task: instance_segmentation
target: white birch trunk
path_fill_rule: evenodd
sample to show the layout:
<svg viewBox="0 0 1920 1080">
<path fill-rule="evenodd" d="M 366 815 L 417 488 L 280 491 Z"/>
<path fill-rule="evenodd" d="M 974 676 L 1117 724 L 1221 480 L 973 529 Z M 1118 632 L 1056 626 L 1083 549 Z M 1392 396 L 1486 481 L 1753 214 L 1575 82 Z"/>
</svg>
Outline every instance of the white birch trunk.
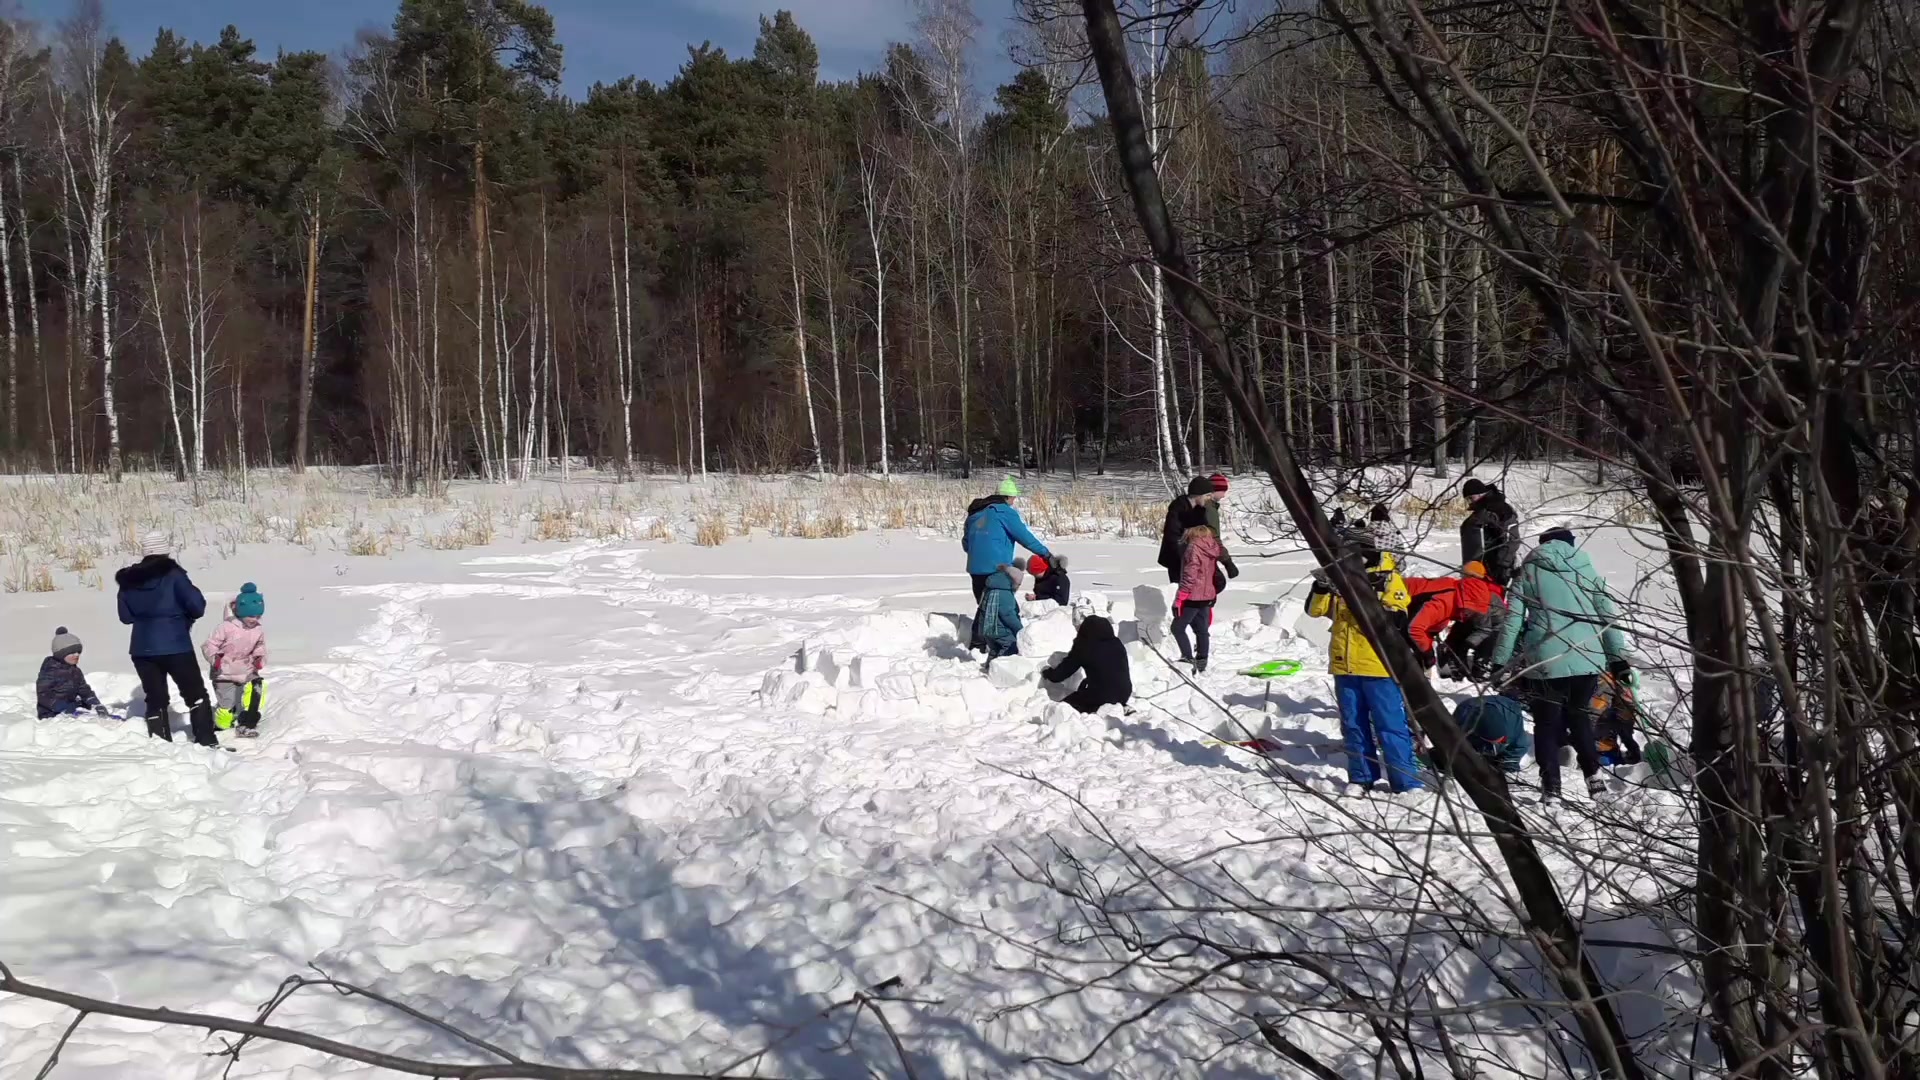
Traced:
<svg viewBox="0 0 1920 1080">
<path fill-rule="evenodd" d="M 798 355 L 800 390 L 803 398 L 816 475 L 824 478 L 826 473 L 816 417 L 812 399 L 805 324 L 805 314 L 795 233 L 792 193 L 789 189 L 785 203 L 785 217 L 791 274 L 795 341 Z M 704 407 L 701 419 L 704 442 Z M 704 444 L 701 452 L 704 460 Z"/>
<path fill-rule="evenodd" d="M 880 454 L 880 467 L 883 477 L 890 476 L 887 385 L 886 376 L 886 264 L 881 247 L 881 222 L 885 218 L 891 194 L 890 186 L 886 196 L 876 198 L 877 179 L 874 166 L 862 147 L 860 163 L 864 206 L 873 261 L 874 303 L 874 318 L 876 342 L 876 361 L 875 380 L 877 389 Z"/>
<path fill-rule="evenodd" d="M 18 440 L 18 374 L 19 366 L 18 343 L 18 309 L 16 305 L 11 256 L 13 240 L 12 211 L 7 202 L 4 182 L 0 180 L 0 287 L 4 295 L 6 330 L 5 442 L 0 447 L 10 451 L 16 447 Z"/>
</svg>

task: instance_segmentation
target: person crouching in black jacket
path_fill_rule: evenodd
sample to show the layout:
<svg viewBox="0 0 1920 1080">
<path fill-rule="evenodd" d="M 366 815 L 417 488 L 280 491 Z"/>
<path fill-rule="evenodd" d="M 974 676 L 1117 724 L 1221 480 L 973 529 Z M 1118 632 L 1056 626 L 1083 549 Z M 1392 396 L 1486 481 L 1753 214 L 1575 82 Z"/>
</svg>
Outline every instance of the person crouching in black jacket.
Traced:
<svg viewBox="0 0 1920 1080">
<path fill-rule="evenodd" d="M 1034 590 L 1027 595 L 1028 601 L 1052 600 L 1064 608 L 1071 605 L 1071 587 L 1067 572 L 1066 556 L 1056 554 L 1050 563 L 1045 557 L 1036 555 L 1029 559 L 1028 571 L 1035 576 Z"/>
<path fill-rule="evenodd" d="M 1131 696 L 1130 666 L 1125 647 L 1117 638 L 1110 620 L 1101 616 L 1088 616 L 1080 625 L 1073 645 L 1060 664 L 1041 672 L 1048 682 L 1063 682 L 1079 671 L 1086 672 L 1082 684 L 1063 700 L 1081 713 L 1093 713 L 1106 704 L 1127 705 Z"/>
</svg>

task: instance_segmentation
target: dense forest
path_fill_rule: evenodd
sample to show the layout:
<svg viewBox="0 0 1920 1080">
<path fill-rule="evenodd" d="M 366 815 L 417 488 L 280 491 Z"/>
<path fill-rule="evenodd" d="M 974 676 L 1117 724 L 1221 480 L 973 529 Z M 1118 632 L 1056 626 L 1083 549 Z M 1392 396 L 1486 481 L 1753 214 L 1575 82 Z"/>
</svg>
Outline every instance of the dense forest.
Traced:
<svg viewBox="0 0 1920 1080">
<path fill-rule="evenodd" d="M 973 65 L 993 35 L 964 0 L 920 0 L 913 39 L 890 48 L 880 71 L 823 83 L 813 40 L 788 12 L 764 15 L 751 57 L 698 45 L 664 86 L 629 78 L 568 99 L 553 18 L 530 0 L 401 0 L 390 27 L 337 51 L 260 56 L 239 27 L 201 44 L 162 29 L 142 54 L 105 34 L 97 0 L 83 0 L 56 26 L 0 25 L 0 316 L 6 327 L 0 449 L 11 468 L 116 472 L 132 463 L 178 472 L 311 462 L 382 463 L 408 489 L 463 475 L 509 478 L 582 457 L 617 469 L 877 470 L 1007 464 L 1098 469 L 1111 453 L 1178 472 L 1247 459 L 1246 439 L 1205 381 L 1198 348 L 1133 220 L 1072 4 L 1026 0 L 1006 40 L 1020 72 L 1001 87 L 978 87 Z M 1567 370 L 1569 355 L 1525 277 L 1483 242 L 1493 221 L 1449 170 L 1449 148 L 1411 122 L 1327 12 L 1142 0 L 1126 10 L 1148 141 L 1173 212 L 1276 424 L 1311 460 L 1447 463 L 1619 446 L 1620 433 Z M 1455 33 L 1494 94 L 1520 95 L 1544 171 L 1576 191 L 1567 213 L 1620 249 L 1624 273 L 1664 276 L 1663 239 L 1642 229 L 1659 195 L 1633 187 L 1619 134 L 1579 96 L 1540 86 L 1502 40 L 1547 28 L 1462 17 Z M 1873 312 L 1903 312 L 1913 244 L 1885 245 Z M 1552 210 L 1522 161 L 1495 156 L 1509 206 Z M 1911 84 L 1888 78 L 1870 115 L 1897 130 L 1913 107 Z M 1875 47 L 1893 56 L 1915 28 L 1898 18 L 1874 23 Z M 1906 324 L 1897 317 L 1856 330 L 1876 348 L 1894 343 Z M 1895 236 L 1912 224 L 1898 203 L 1864 210 Z M 1564 225 L 1540 240 L 1570 265 L 1579 256 Z M 1490 148 L 1497 131 L 1469 120 L 1460 138 Z M 1732 106 L 1707 100 L 1709 121 L 1733 124 Z"/>
<path fill-rule="evenodd" d="M 117 472 L 133 463 L 188 473 L 266 464 L 382 462 L 409 488 L 464 474 L 508 478 L 580 455 L 617 468 L 881 470 L 1001 462 L 1098 467 L 1115 451 L 1181 471 L 1244 454 L 1228 411 L 1207 399 L 1196 354 L 1129 219 L 1111 148 L 1060 20 L 1033 4 L 1013 47 L 1021 73 L 985 94 L 970 67 L 984 31 L 964 0 L 922 4 L 916 40 L 892 47 L 880 72 L 823 84 L 812 39 L 785 11 L 765 17 L 750 58 L 699 45 L 665 86 L 627 78 L 573 101 L 558 92 L 563 57 L 550 14 L 526 0 L 402 0 L 390 28 L 340 51 L 261 56 L 239 27 L 201 44 L 162 29 L 142 54 L 106 36 L 97 2 L 84 0 L 56 27 L 0 26 L 0 305 L 6 328 L 0 446 L 11 468 Z M 1291 436 L 1347 458 L 1449 450 L 1473 458 L 1478 428 L 1427 404 L 1406 364 L 1459 371 L 1469 387 L 1515 366 L 1540 335 L 1501 316 L 1511 297 L 1440 221 L 1396 223 L 1370 138 L 1386 120 L 1341 86 L 1339 49 L 1291 45 L 1286 65 L 1261 63 L 1276 42 L 1255 32 L 1224 48 L 1177 20 L 1149 25 L 1138 43 L 1152 136 L 1177 207 L 1202 233 L 1204 269 L 1228 282 L 1241 307 L 1234 321 Z M 1311 106 L 1327 123 L 1301 128 L 1287 104 Z"/>
</svg>

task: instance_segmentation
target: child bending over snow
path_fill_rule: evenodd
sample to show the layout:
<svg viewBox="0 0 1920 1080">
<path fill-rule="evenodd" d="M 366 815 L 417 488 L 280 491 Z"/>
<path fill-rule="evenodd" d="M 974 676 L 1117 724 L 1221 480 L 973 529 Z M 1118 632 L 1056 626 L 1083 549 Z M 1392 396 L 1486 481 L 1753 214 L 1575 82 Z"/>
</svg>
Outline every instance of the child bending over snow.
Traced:
<svg viewBox="0 0 1920 1080">
<path fill-rule="evenodd" d="M 1067 572 L 1067 561 L 1065 556 L 1056 554 L 1050 563 L 1046 557 L 1036 555 L 1029 558 L 1027 569 L 1035 578 L 1034 590 L 1026 596 L 1029 601 L 1052 600 L 1063 607 L 1069 607 L 1071 600 L 1071 587 Z"/>
<path fill-rule="evenodd" d="M 111 715 L 91 688 L 84 674 L 78 666 L 83 649 L 80 639 L 64 626 L 59 626 L 52 640 L 49 655 L 43 661 L 36 682 L 37 714 L 41 719 L 90 711 L 102 716 Z"/>
<path fill-rule="evenodd" d="M 267 653 L 264 626 L 264 597 L 250 581 L 229 605 L 226 617 L 203 646 L 202 652 L 208 661 L 215 702 L 215 725 L 221 729 L 233 728 L 238 717 L 240 738 L 257 737 L 260 681 Z"/>
<path fill-rule="evenodd" d="M 1125 647 L 1118 639 L 1108 618 L 1090 614 L 1081 621 L 1072 647 L 1060 663 L 1043 671 L 1041 676 L 1049 682 L 1063 682 L 1076 672 L 1085 671 L 1082 683 L 1063 700 L 1081 713 L 1094 713 L 1104 704 L 1126 705 L 1131 696 L 1130 666 Z"/>
</svg>

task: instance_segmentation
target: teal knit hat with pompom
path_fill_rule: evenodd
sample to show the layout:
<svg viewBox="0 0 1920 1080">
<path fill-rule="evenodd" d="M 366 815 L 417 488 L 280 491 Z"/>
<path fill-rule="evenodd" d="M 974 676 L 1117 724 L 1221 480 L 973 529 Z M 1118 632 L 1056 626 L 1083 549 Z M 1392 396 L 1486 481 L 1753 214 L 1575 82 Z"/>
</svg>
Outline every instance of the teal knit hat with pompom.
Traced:
<svg viewBox="0 0 1920 1080">
<path fill-rule="evenodd" d="M 254 583 L 249 582 L 244 584 L 234 602 L 235 615 L 241 618 L 258 618 L 263 616 L 265 607 L 264 598 Z"/>
</svg>

